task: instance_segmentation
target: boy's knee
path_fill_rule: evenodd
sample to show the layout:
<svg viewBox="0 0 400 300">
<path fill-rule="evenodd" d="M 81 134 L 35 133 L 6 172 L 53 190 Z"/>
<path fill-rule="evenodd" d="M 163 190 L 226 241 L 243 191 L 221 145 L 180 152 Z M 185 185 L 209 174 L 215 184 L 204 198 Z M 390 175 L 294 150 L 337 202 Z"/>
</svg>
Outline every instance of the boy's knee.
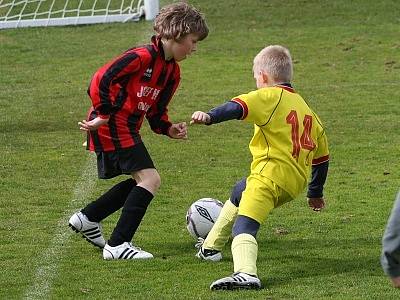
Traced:
<svg viewBox="0 0 400 300">
<path fill-rule="evenodd" d="M 153 181 L 154 187 L 157 191 L 160 188 L 161 184 L 161 178 L 158 172 L 156 171 L 152 179 Z"/>
<path fill-rule="evenodd" d="M 161 185 L 161 178 L 157 170 L 155 169 L 147 169 L 136 172 L 133 176 L 137 183 L 137 185 L 143 187 L 154 195 L 160 187 Z"/>
<path fill-rule="evenodd" d="M 230 201 L 237 207 L 238 207 L 242 196 L 242 194 L 246 187 L 246 178 L 242 178 L 241 180 L 236 183 L 232 190 Z"/>
<path fill-rule="evenodd" d="M 153 172 L 147 176 L 146 177 L 143 181 L 143 187 L 148 187 L 149 191 L 153 193 L 153 195 L 154 195 L 156 191 L 160 188 L 161 184 L 161 178 L 159 174 L 155 169 L 154 172 Z"/>
<path fill-rule="evenodd" d="M 232 236 L 234 237 L 240 234 L 246 233 L 252 235 L 255 239 L 260 226 L 261 225 L 257 221 L 249 217 L 241 215 L 238 215 L 233 226 L 232 231 Z"/>
</svg>

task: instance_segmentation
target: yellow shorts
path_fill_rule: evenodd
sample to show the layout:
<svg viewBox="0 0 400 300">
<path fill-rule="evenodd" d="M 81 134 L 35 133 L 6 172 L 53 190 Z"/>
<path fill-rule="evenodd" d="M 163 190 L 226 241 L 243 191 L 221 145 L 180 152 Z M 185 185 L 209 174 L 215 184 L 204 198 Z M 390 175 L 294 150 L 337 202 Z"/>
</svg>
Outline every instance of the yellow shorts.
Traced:
<svg viewBox="0 0 400 300">
<path fill-rule="evenodd" d="M 264 223 L 269 213 L 272 209 L 292 200 L 294 199 L 285 191 L 269 179 L 258 174 L 252 174 L 247 178 L 246 187 L 242 194 L 241 201 L 240 201 L 238 214 L 252 218 L 261 224 Z"/>
</svg>

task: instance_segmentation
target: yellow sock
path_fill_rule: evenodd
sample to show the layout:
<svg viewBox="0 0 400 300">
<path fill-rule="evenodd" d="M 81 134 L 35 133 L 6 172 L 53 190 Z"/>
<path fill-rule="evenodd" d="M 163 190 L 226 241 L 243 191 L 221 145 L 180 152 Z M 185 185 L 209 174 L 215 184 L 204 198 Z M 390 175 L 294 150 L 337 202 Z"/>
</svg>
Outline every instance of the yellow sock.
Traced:
<svg viewBox="0 0 400 300">
<path fill-rule="evenodd" d="M 231 234 L 233 224 L 238 212 L 238 208 L 229 200 L 227 200 L 224 205 L 221 211 L 219 216 L 205 240 L 202 248 L 221 251 L 225 245 L 228 241 Z"/>
<path fill-rule="evenodd" d="M 258 245 L 256 240 L 253 236 L 249 234 L 244 233 L 238 235 L 233 239 L 231 247 L 234 265 L 234 272 L 243 272 L 252 275 L 257 275 L 257 269 L 256 265 L 258 249 Z"/>
</svg>

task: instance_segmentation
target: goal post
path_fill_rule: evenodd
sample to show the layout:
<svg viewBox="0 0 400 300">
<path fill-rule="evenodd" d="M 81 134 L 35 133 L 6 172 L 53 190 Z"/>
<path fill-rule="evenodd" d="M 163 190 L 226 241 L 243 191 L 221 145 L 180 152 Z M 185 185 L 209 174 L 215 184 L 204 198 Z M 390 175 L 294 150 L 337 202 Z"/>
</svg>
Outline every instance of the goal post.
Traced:
<svg viewBox="0 0 400 300">
<path fill-rule="evenodd" d="M 58 26 L 76 25 L 117 22 L 137 21 L 144 16 L 145 20 L 153 20 L 159 11 L 159 0 L 0 0 L 0 29 L 27 27 L 35 27 Z"/>
</svg>

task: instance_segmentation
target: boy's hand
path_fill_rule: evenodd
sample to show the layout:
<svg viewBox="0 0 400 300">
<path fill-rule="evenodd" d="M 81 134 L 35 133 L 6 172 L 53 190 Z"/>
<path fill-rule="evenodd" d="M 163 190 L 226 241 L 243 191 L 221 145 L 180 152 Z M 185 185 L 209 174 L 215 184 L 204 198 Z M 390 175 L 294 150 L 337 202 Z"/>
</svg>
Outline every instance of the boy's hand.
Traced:
<svg viewBox="0 0 400 300">
<path fill-rule="evenodd" d="M 313 209 L 313 211 L 319 212 L 320 211 L 325 207 L 325 203 L 324 198 L 308 198 L 308 201 L 309 207 Z"/>
<path fill-rule="evenodd" d="M 400 288 L 400 276 L 398 277 L 392 277 L 391 279 L 392 283 L 395 288 Z"/>
<path fill-rule="evenodd" d="M 109 119 L 103 119 L 99 117 L 96 117 L 96 118 L 90 121 L 84 120 L 81 121 L 83 122 L 78 122 L 78 123 L 80 130 L 85 131 L 92 131 L 97 129 L 101 126 L 105 124 L 107 124 Z"/>
<path fill-rule="evenodd" d="M 168 131 L 168 135 L 172 138 L 177 139 L 186 139 L 187 137 L 187 126 L 186 122 L 180 122 L 182 123 L 172 124 Z"/>
<path fill-rule="evenodd" d="M 191 119 L 190 124 L 206 124 L 210 123 L 211 119 L 209 115 L 208 114 L 201 111 L 197 111 L 193 113 Z"/>
</svg>

